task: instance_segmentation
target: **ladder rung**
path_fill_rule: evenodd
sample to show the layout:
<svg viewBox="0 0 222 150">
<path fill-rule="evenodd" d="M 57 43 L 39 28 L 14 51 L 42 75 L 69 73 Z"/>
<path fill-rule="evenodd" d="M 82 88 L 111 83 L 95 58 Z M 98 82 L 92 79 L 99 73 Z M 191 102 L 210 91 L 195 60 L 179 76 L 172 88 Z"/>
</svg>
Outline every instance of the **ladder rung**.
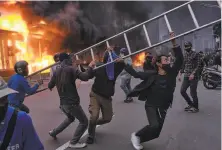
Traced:
<svg viewBox="0 0 222 150">
<path fill-rule="evenodd" d="M 129 54 L 131 54 L 131 51 L 129 43 L 127 37 L 126 33 L 124 33 L 124 37 L 125 41 Z"/>
<path fill-rule="evenodd" d="M 148 46 L 151 46 L 151 42 L 149 36 L 145 25 L 143 25 L 143 27 L 145 34 L 147 40 Z"/>
<path fill-rule="evenodd" d="M 93 54 L 93 49 L 92 48 L 90 49 L 91 51 L 92 60 L 95 61 L 94 52 Z"/>
<path fill-rule="evenodd" d="M 199 29 L 199 25 L 194 13 L 192 8 L 190 4 L 188 4 L 188 8 L 191 15 L 194 23 L 197 29 L 198 27 Z"/>
<path fill-rule="evenodd" d="M 164 18 L 169 32 L 172 32 L 172 28 L 171 27 L 168 19 L 166 15 L 164 15 Z"/>
</svg>

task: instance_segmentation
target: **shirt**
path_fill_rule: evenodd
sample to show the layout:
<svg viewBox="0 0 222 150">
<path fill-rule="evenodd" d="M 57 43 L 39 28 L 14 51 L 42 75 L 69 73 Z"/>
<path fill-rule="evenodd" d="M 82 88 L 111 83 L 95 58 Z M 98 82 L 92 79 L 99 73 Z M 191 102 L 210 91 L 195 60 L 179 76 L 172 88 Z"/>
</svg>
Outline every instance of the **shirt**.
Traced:
<svg viewBox="0 0 222 150">
<path fill-rule="evenodd" d="M 35 93 L 37 90 L 39 86 L 38 84 L 37 84 L 32 87 L 31 88 L 28 82 L 24 77 L 24 76 L 17 74 L 13 75 L 9 80 L 8 83 L 8 87 L 14 90 L 20 92 L 18 93 L 9 94 L 8 96 L 9 104 L 11 104 L 15 106 L 19 106 L 18 107 L 24 102 L 25 95 L 28 94 L 30 95 Z"/>
<path fill-rule="evenodd" d="M 35 130 L 31 119 L 29 115 L 22 111 L 19 111 L 18 114 L 16 123 L 12 137 L 9 145 L 7 149 L 8 150 L 44 150 L 44 148 Z M 10 107 L 8 107 L 8 109 L 6 113 L 5 119 L 1 122 L 0 127 L 0 146 L 4 138 L 8 125 L 10 119 L 14 111 L 14 108 Z"/>
<path fill-rule="evenodd" d="M 171 81 L 170 74 L 168 75 L 156 75 L 155 80 L 152 85 L 150 89 L 148 90 L 147 94 L 147 98 L 146 105 L 151 106 L 161 107 L 168 108 L 169 106 L 172 102 L 174 90 L 175 88 L 173 82 Z"/>
<path fill-rule="evenodd" d="M 199 73 L 198 75 L 198 72 L 201 67 L 201 58 L 199 54 L 193 51 L 189 51 L 191 52 L 185 52 L 184 58 L 184 62 L 181 70 L 181 73 L 185 73 L 184 76 L 184 77 L 188 77 L 192 74 L 194 74 L 195 77 L 198 77 Z"/>
</svg>

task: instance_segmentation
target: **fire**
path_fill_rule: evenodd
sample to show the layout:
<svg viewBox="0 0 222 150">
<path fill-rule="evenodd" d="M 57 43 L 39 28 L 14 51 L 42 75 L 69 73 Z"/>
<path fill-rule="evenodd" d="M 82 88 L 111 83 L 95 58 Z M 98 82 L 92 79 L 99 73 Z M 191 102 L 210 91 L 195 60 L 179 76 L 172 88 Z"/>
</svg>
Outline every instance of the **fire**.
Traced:
<svg viewBox="0 0 222 150">
<path fill-rule="evenodd" d="M 23 36 L 23 40 L 14 40 L 14 42 L 13 43 L 13 39 L 8 39 L 7 43 L 8 47 L 12 47 L 14 44 L 14 47 L 19 51 L 14 52 L 16 62 L 17 61 L 21 60 L 25 60 L 29 63 L 29 67 L 30 73 L 32 73 L 54 63 L 53 58 L 50 54 L 49 56 L 46 51 L 42 53 L 43 52 L 39 52 L 40 47 L 36 48 L 33 48 L 30 44 L 29 42 L 30 32 L 28 28 L 27 24 L 23 19 L 20 13 L 12 13 L 10 14 L 4 15 L 0 17 L 0 29 L 11 31 L 14 31 L 19 33 Z M 43 35 L 44 35 L 44 31 L 40 31 L 36 34 Z M 8 3 L 12 4 L 17 1 L 13 0 L 8 2 Z M 44 20 L 40 21 L 40 24 L 46 24 Z M 10 64 L 10 68 L 14 68 L 12 66 L 15 64 Z M 1 67 L 0 69 L 6 69 L 4 66 L 4 68 L 0 66 Z M 49 70 L 45 71 L 48 72 Z M 39 55 L 37 54 L 40 53 Z"/>
<path fill-rule="evenodd" d="M 135 56 L 135 58 L 133 62 L 133 65 L 137 67 L 142 66 L 145 60 L 145 52 L 141 52 L 143 53 L 139 53 L 139 54 Z"/>
</svg>

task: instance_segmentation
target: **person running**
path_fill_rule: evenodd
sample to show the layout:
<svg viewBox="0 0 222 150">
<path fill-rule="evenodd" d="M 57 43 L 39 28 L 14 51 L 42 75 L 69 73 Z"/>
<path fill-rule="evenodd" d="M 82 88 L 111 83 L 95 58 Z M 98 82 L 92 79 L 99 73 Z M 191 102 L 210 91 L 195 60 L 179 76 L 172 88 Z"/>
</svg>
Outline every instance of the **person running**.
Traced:
<svg viewBox="0 0 222 150">
<path fill-rule="evenodd" d="M 11 94 L 18 94 L 19 92 L 12 89 L 8 87 L 6 82 L 4 81 L 2 77 L 0 77 L 0 150 L 44 150 L 44 148 L 37 134 L 33 125 L 31 117 L 24 112 L 22 111 L 18 111 L 12 107 L 9 106 L 7 97 Z"/>
<path fill-rule="evenodd" d="M 124 101 L 125 103 L 129 103 L 133 101 L 133 98 L 129 97 L 127 97 L 127 96 L 132 89 L 131 88 L 131 75 L 124 70 L 120 73 L 121 83 L 121 85 L 120 86 L 122 90 L 123 90 L 126 95 L 126 99 Z M 127 55 L 128 51 L 126 48 L 122 48 L 121 50 L 120 48 L 120 57 L 125 57 L 123 56 Z M 132 65 L 132 59 L 129 57 L 124 59 L 124 63 L 127 64 Z"/>
<path fill-rule="evenodd" d="M 184 110 L 188 112 L 195 113 L 199 112 L 198 102 L 197 91 L 198 82 L 200 78 L 201 62 L 202 62 L 201 58 L 199 54 L 192 50 L 192 43 L 190 42 L 185 42 L 184 44 L 185 52 L 186 50 L 184 57 L 184 62 L 181 70 L 180 73 L 179 82 L 181 79 L 181 77 L 184 72 L 184 79 L 181 88 L 180 92 L 183 97 L 186 101 L 188 105 Z M 190 93 L 193 100 L 188 96 L 187 92 L 186 92 L 189 87 L 190 87 Z"/>
<path fill-rule="evenodd" d="M 89 81 L 88 80 L 91 75 L 94 66 L 94 62 L 89 63 L 89 68 L 87 71 L 83 72 L 79 71 L 76 67 L 72 66 L 73 64 L 72 60 L 69 56 L 69 55 L 65 53 L 61 53 L 60 56 L 61 66 L 62 67 L 57 69 L 53 76 L 48 85 L 48 87 L 51 91 L 56 85 L 59 94 L 60 100 L 60 107 L 66 116 L 67 118 L 56 128 L 49 132 L 49 135 L 53 137 L 54 138 L 72 123 L 75 119 L 76 117 L 79 121 L 79 124 L 76 130 L 72 139 L 69 144 L 70 149 L 71 148 L 82 148 L 86 147 L 86 143 L 79 143 L 79 141 L 81 137 L 84 133 L 88 126 L 88 120 L 80 104 L 80 100 L 76 87 L 75 81 L 78 79 L 85 81 Z"/>
<path fill-rule="evenodd" d="M 8 95 L 9 105 L 19 110 L 24 111 L 27 113 L 31 112 L 30 111 L 28 107 L 24 104 L 23 104 L 26 94 L 31 95 L 35 93 L 39 87 L 39 86 L 43 84 L 43 82 L 42 80 L 38 80 L 38 81 L 39 82 L 32 87 L 31 88 L 26 78 L 24 77 L 27 76 L 29 73 L 28 64 L 26 61 L 23 60 L 19 61 L 15 64 L 14 69 L 16 73 L 15 75 L 14 75 L 9 79 L 8 84 L 9 88 L 13 89 L 14 90 L 19 92 L 17 93 L 13 93 Z"/>
<path fill-rule="evenodd" d="M 112 120 L 113 113 L 112 102 L 112 96 L 114 95 L 115 91 L 115 86 L 116 80 L 118 76 L 123 70 L 125 66 L 125 65 L 124 61 L 117 56 L 113 50 L 113 47 L 108 47 L 108 48 L 104 55 L 103 62 L 104 63 L 97 62 L 95 66 L 99 66 L 111 61 L 109 54 L 111 55 L 113 60 L 118 59 L 116 62 L 110 64 L 105 67 L 97 68 L 99 69 L 94 70 L 93 75 L 91 78 L 95 77 L 90 94 L 89 93 L 90 98 L 89 111 L 90 115 L 90 119 L 89 123 L 88 132 L 87 144 L 92 144 L 94 143 L 95 135 L 96 125 L 102 125 L 108 123 Z M 102 113 L 102 117 L 100 119 L 99 117 L 100 109 Z"/>
<path fill-rule="evenodd" d="M 131 141 L 134 148 L 138 150 L 143 149 L 142 143 L 158 138 L 162 129 L 167 112 L 168 108 L 172 105 L 173 99 L 173 95 L 176 85 L 176 78 L 178 73 L 181 68 L 183 61 L 183 56 L 182 51 L 180 47 L 176 45 L 175 39 L 172 40 L 174 55 L 175 53 L 175 63 L 171 66 L 167 55 L 163 55 L 157 56 L 156 61 L 156 71 L 152 70 L 143 72 L 136 72 L 130 65 L 125 68 L 133 77 L 143 80 L 140 84 L 138 84 L 128 96 L 133 97 L 138 97 L 139 100 L 145 101 L 145 109 L 149 124 L 140 130 L 131 134 Z M 175 34 L 171 33 L 171 38 L 173 38 Z"/>
</svg>

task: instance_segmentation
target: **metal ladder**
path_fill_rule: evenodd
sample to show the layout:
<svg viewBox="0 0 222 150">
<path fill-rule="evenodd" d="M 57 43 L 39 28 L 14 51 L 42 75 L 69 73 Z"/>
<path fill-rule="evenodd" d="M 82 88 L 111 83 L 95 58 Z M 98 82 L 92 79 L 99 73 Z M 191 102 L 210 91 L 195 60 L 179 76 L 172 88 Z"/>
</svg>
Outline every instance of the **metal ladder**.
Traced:
<svg viewBox="0 0 222 150">
<path fill-rule="evenodd" d="M 106 43 L 107 47 L 109 47 L 109 40 L 110 40 L 122 35 L 124 36 L 125 43 L 128 50 L 128 55 L 123 57 L 124 58 L 132 56 L 142 52 L 148 49 L 156 47 L 166 43 L 173 39 L 176 39 L 192 33 L 194 32 L 210 26 L 221 21 L 221 18 L 217 20 L 210 22 L 201 26 L 200 26 L 198 22 L 191 6 L 191 3 L 195 1 L 193 0 L 190 1 L 185 3 L 181 5 L 163 13 L 157 16 L 139 24 L 122 32 L 117 34 L 113 36 L 94 45 L 80 51 L 74 54 L 74 55 L 78 61 L 79 59 L 79 55 L 88 51 L 90 51 L 92 59 L 93 60 L 95 60 L 95 57 L 93 48 L 100 45 L 104 43 Z M 164 19 L 166 23 L 168 31 L 171 32 L 173 31 L 169 22 L 168 19 L 167 15 L 172 12 L 181 8 L 183 7 L 187 7 L 189 11 L 192 18 L 192 20 L 195 26 L 195 28 L 193 29 L 178 35 L 174 35 L 176 36 L 174 38 L 165 40 L 155 44 L 152 44 L 150 39 L 149 34 L 146 27 L 146 24 L 158 19 L 162 17 L 164 17 Z M 127 33 L 137 28 L 143 28 L 148 46 L 144 48 L 134 52 L 131 51 L 131 46 L 130 48 L 129 42 L 127 37 Z M 40 79 L 41 77 L 41 72 L 46 70 L 52 67 L 53 66 L 58 64 L 59 63 L 54 63 L 56 64 L 51 65 L 36 72 L 29 75 L 27 78 L 29 78 L 35 75 L 40 74 Z M 107 65 L 114 62 L 116 60 L 113 60 L 110 53 L 109 53 L 111 61 L 107 63 L 95 68 L 96 69 Z M 220 0 L 217 0 L 218 4 L 221 10 L 221 4 Z"/>
</svg>

